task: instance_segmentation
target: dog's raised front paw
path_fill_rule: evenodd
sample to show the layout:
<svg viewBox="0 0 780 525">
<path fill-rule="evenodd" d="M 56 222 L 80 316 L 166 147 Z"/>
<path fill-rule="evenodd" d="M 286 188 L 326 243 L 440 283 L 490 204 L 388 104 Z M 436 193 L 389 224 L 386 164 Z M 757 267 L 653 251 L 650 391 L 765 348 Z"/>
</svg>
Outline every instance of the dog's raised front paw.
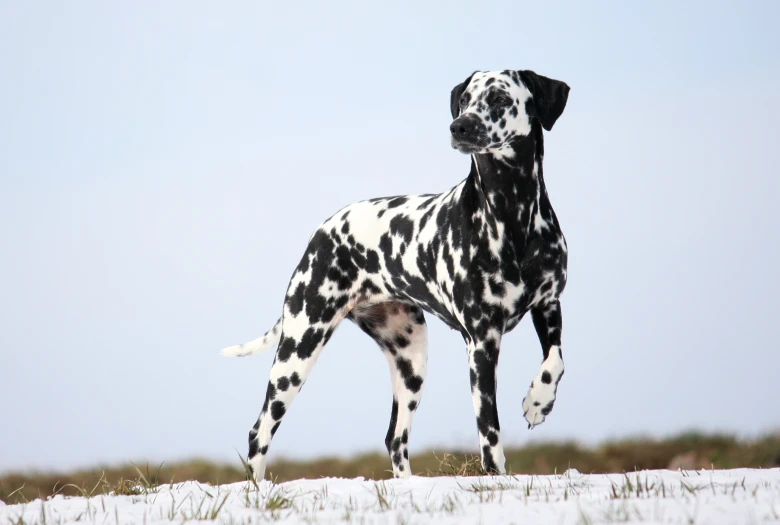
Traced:
<svg viewBox="0 0 780 525">
<path fill-rule="evenodd" d="M 545 421 L 545 417 L 551 412 L 556 398 L 556 386 L 552 381 L 549 372 L 543 372 L 533 381 L 526 396 L 523 400 L 522 405 L 525 418 L 529 424 L 528 428 L 531 429 Z M 548 382 L 543 381 L 548 379 Z"/>
</svg>

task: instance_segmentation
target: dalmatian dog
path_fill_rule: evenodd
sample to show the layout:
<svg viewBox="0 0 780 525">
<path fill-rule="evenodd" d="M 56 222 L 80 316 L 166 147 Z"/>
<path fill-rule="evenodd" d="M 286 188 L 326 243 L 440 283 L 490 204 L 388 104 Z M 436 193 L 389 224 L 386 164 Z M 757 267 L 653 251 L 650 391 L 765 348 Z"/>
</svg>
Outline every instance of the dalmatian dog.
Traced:
<svg viewBox="0 0 780 525">
<path fill-rule="evenodd" d="M 441 194 L 423 194 L 370 199 L 346 206 L 316 228 L 287 288 L 281 318 L 265 335 L 251 342 L 223 349 L 223 356 L 248 356 L 278 343 L 260 415 L 249 434 L 248 462 L 256 479 L 263 480 L 269 444 L 329 338 L 343 319 L 349 319 L 376 342 L 389 363 L 393 393 L 390 422 L 385 442 L 396 478 L 411 475 L 408 448 L 413 414 L 419 405 L 426 375 L 427 343 L 425 311 L 461 333 L 467 348 L 473 404 L 477 423 L 482 466 L 489 474 L 506 472 L 496 400 L 496 369 L 502 337 L 529 311 L 542 347 L 543 361 L 521 405 L 530 429 L 542 423 L 551 412 L 564 368 L 561 347 L 561 308 L 559 299 L 566 282 L 567 246 L 547 194 L 543 177 L 543 129 L 550 131 L 566 105 L 570 86 L 527 70 L 474 73 L 451 91 L 451 147 L 471 157 L 470 173 L 460 184 Z"/>
</svg>

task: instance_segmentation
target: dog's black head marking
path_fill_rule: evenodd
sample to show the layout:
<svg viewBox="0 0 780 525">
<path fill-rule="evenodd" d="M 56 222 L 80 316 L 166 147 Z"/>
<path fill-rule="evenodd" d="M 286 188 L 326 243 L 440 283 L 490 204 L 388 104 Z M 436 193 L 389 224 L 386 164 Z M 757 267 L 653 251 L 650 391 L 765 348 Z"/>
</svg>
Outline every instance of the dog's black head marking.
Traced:
<svg viewBox="0 0 780 525">
<path fill-rule="evenodd" d="M 529 110 L 538 118 L 545 130 L 550 131 L 555 123 L 562 113 L 566 105 L 570 88 L 566 83 L 540 75 L 528 70 L 518 72 L 519 77 L 531 93 L 532 98 Z"/>
</svg>

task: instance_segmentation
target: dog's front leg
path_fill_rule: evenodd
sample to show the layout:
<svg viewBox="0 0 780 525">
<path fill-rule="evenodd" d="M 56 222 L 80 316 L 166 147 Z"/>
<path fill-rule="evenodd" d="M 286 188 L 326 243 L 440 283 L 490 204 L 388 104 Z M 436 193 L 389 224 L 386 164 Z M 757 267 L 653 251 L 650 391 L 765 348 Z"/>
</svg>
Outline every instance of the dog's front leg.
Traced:
<svg viewBox="0 0 780 525">
<path fill-rule="evenodd" d="M 497 330 L 488 330 L 487 335 L 481 340 L 467 339 L 470 370 L 470 377 L 473 405 L 477 421 L 482 467 L 488 473 L 505 474 L 505 458 L 500 438 L 500 428 L 496 400 L 496 367 L 498 359 L 501 332 Z"/>
<path fill-rule="evenodd" d="M 531 384 L 528 392 L 522 403 L 525 417 L 529 425 L 529 429 L 543 422 L 552 409 L 556 398 L 558 384 L 564 373 L 564 366 L 561 347 L 561 338 L 562 320 L 560 302 L 556 300 L 543 306 L 532 309 L 533 322 L 543 350 L 543 360 L 541 368 Z"/>
</svg>

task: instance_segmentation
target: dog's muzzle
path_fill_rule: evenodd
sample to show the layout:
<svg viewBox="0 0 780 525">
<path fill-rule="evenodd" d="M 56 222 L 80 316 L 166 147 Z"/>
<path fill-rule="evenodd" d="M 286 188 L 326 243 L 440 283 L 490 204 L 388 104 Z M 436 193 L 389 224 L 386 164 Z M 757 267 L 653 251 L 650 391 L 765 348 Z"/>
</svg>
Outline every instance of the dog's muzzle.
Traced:
<svg viewBox="0 0 780 525">
<path fill-rule="evenodd" d="M 489 141 L 486 128 L 479 117 L 473 114 L 467 114 L 459 117 L 454 120 L 450 126 L 452 147 L 464 153 L 469 154 L 475 153 L 483 149 L 488 145 Z"/>
</svg>

